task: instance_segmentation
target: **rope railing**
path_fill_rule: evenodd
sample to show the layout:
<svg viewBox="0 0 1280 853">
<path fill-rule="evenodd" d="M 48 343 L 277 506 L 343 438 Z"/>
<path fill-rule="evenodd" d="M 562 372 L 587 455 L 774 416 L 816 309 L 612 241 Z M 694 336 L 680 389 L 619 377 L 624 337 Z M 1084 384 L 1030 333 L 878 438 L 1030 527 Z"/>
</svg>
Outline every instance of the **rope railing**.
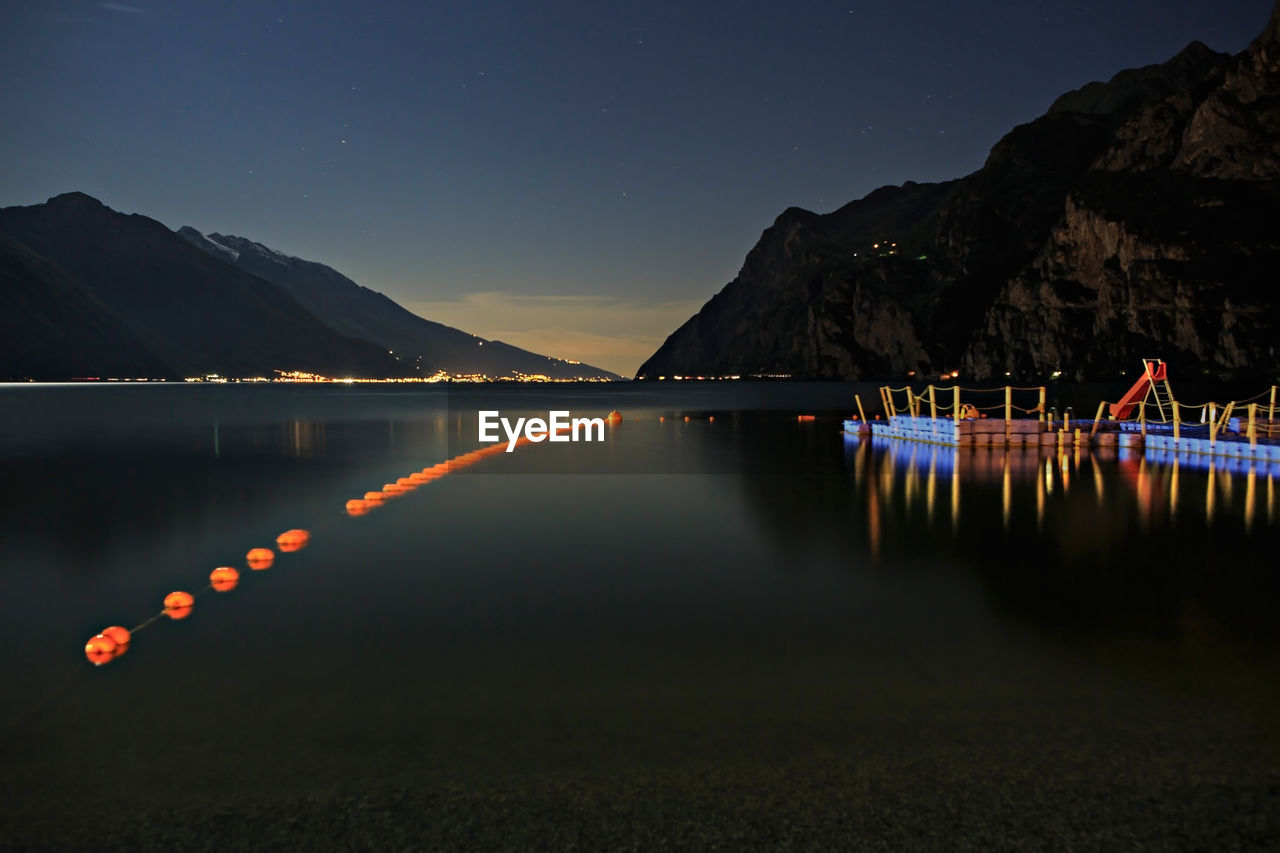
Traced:
<svg viewBox="0 0 1280 853">
<path fill-rule="evenodd" d="M 880 387 L 881 404 L 885 415 L 890 418 L 901 415 L 940 417 L 949 412 L 953 418 L 970 410 L 981 413 L 1003 411 L 1006 420 L 1011 420 L 1015 414 L 1038 416 L 1043 421 L 1046 413 L 1045 386 L 1002 386 L 994 388 L 972 388 L 958 385 L 946 387 L 929 385 L 917 392 L 910 386 L 897 387 L 886 385 Z M 984 394 L 1003 394 L 1003 402 L 979 407 L 971 401 L 961 402 L 962 393 L 967 395 Z M 1038 393 L 1038 400 L 1034 406 L 1014 405 L 1013 400 L 1014 391 L 1022 394 L 1033 392 Z M 898 402 L 905 394 L 905 403 Z"/>
<path fill-rule="evenodd" d="M 1202 403 L 1187 403 L 1175 400 L 1169 400 L 1172 417 L 1171 428 L 1175 440 L 1185 436 L 1193 438 L 1208 437 L 1211 442 L 1220 436 L 1234 432 L 1238 436 L 1246 436 L 1253 445 L 1260 438 L 1268 440 L 1280 434 L 1280 425 L 1276 418 L 1277 385 L 1250 397 L 1221 404 L 1213 401 Z M 1157 427 L 1147 416 L 1147 403 L 1144 399 L 1138 406 L 1135 417 L 1122 419 L 1110 418 L 1109 422 L 1140 423 L 1144 434 L 1150 429 L 1162 429 L 1171 424 L 1162 418 Z M 1097 431 L 1104 407 L 1110 404 L 1103 402 L 1099 407 L 1092 430 Z M 1264 398 L 1268 400 L 1266 405 L 1255 402 Z"/>
</svg>

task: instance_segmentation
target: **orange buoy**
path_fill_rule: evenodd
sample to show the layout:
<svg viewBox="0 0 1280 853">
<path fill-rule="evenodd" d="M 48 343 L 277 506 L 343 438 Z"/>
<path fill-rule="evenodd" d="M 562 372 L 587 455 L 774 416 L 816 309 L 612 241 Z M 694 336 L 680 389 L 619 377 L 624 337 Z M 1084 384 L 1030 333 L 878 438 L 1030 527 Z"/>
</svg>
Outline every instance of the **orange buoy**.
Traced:
<svg viewBox="0 0 1280 853">
<path fill-rule="evenodd" d="M 175 620 L 186 618 L 193 609 L 194 598 L 190 593 L 183 591 L 175 591 L 168 594 L 164 599 L 165 615 Z"/>
<path fill-rule="evenodd" d="M 683 420 L 686 422 L 688 422 L 691 420 L 690 416 L 684 416 Z"/>
<path fill-rule="evenodd" d="M 117 646 L 126 646 L 131 640 L 131 632 L 122 626 L 114 625 L 102 630 L 102 635 L 107 637 L 114 641 Z"/>
<path fill-rule="evenodd" d="M 96 666 L 99 666 L 109 662 L 117 656 L 117 650 L 114 646 L 109 652 L 94 644 L 94 638 L 87 643 L 85 651 L 87 659 Z"/>
<path fill-rule="evenodd" d="M 815 416 L 811 414 L 802 414 L 797 416 L 798 421 L 806 422 L 815 420 Z"/>
<path fill-rule="evenodd" d="M 309 543 L 309 531 L 301 529 L 291 529 L 279 535 L 276 540 L 278 546 L 281 552 L 287 553 L 299 551 Z"/>
<path fill-rule="evenodd" d="M 248 551 L 246 555 L 246 560 L 249 567 L 254 570 L 261 570 L 270 568 L 274 560 L 274 554 L 270 549 L 264 548 L 253 548 Z"/>
<path fill-rule="evenodd" d="M 612 410 L 606 417 L 605 421 L 611 424 L 615 424 L 619 423 L 624 419 L 620 412 L 616 410 Z"/>
<path fill-rule="evenodd" d="M 218 567 L 213 570 L 210 575 L 211 586 L 218 592 L 224 592 L 232 590 L 237 586 L 240 576 L 238 570 L 232 567 Z"/>
<path fill-rule="evenodd" d="M 660 416 L 659 420 L 661 421 L 659 422 L 665 422 L 665 416 Z"/>
<path fill-rule="evenodd" d="M 118 644 L 109 636 L 101 633 L 91 638 L 85 645 L 86 656 L 93 653 L 102 653 L 111 654 L 115 652 Z"/>
<path fill-rule="evenodd" d="M 708 422 L 714 422 L 715 418 L 714 416 L 709 416 L 708 420 L 710 421 Z"/>
</svg>

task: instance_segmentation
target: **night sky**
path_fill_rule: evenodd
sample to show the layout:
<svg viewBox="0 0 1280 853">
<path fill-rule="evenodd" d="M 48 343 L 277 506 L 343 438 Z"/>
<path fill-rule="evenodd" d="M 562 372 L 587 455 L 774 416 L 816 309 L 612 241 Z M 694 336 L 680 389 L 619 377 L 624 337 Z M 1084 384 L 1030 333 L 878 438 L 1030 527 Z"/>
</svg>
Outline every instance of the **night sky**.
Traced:
<svg viewBox="0 0 1280 853">
<path fill-rule="evenodd" d="M 553 355 L 579 359 L 630 375 L 664 338 L 734 276 L 762 230 L 788 205 L 828 212 L 882 185 L 954 178 L 980 168 L 990 146 L 1011 127 L 1040 115 L 1058 94 L 1126 68 L 1165 60 L 1196 38 L 1219 51 L 1239 52 L 1264 28 L 1273 0 L 1111 2 L 1091 5 L 1018 2 L 524 3 L 466 2 L 61 2 L 6 3 L 0 45 L 0 205 L 39 203 L 60 192 L 83 190 L 121 211 L 145 213 L 170 226 L 237 234 L 333 267 L 432 319 Z"/>
</svg>

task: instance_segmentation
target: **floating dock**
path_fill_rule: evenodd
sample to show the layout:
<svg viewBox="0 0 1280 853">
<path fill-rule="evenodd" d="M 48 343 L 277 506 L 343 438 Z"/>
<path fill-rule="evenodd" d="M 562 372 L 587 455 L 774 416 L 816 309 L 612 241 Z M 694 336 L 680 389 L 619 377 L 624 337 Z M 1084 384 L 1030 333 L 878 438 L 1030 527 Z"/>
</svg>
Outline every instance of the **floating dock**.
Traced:
<svg viewBox="0 0 1280 853">
<path fill-rule="evenodd" d="M 1192 405 L 1175 400 L 1168 383 L 1166 365 L 1160 359 L 1144 359 L 1142 375 L 1117 403 L 1100 402 L 1093 420 L 1080 420 L 1045 409 L 1045 387 L 969 389 L 928 386 L 922 391 L 884 386 L 879 390 L 885 418 L 868 419 L 858 398 L 858 415 L 844 422 L 845 433 L 957 447 L 1070 447 L 1083 446 L 1140 449 L 1176 455 L 1192 454 L 1280 462 L 1280 420 L 1276 416 L 1277 387 L 1246 400 Z M 982 395 L 1001 394 L 1004 401 L 983 407 L 962 400 L 962 392 L 973 401 Z M 1025 407 L 1014 405 L 1014 394 L 1036 394 L 1036 403 Z M 899 406 L 899 394 L 905 395 L 905 404 Z"/>
</svg>

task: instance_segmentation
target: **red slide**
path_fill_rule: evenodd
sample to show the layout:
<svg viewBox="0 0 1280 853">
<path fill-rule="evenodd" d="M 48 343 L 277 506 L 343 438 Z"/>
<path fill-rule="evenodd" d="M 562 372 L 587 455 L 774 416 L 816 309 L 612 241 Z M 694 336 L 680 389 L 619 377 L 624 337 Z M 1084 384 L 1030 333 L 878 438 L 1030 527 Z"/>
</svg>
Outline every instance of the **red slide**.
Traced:
<svg viewBox="0 0 1280 853">
<path fill-rule="evenodd" d="M 1109 404 L 1111 417 L 1118 420 L 1124 420 L 1129 416 L 1139 400 L 1144 398 L 1155 382 L 1165 380 L 1167 376 L 1167 366 L 1162 360 L 1144 360 L 1144 373 L 1117 403 Z"/>
</svg>

